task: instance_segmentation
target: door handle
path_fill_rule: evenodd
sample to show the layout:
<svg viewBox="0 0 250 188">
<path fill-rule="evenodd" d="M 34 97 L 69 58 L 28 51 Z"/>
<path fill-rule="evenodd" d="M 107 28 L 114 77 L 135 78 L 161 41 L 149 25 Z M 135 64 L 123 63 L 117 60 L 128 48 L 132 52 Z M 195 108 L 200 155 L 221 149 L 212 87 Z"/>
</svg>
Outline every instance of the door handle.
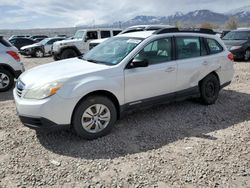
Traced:
<svg viewBox="0 0 250 188">
<path fill-rule="evenodd" d="M 206 61 L 205 60 L 202 64 L 205 66 L 207 66 L 209 63 Z"/>
<path fill-rule="evenodd" d="M 175 71 L 175 67 L 167 67 L 169 68 L 165 69 L 165 72 L 171 72 Z"/>
</svg>

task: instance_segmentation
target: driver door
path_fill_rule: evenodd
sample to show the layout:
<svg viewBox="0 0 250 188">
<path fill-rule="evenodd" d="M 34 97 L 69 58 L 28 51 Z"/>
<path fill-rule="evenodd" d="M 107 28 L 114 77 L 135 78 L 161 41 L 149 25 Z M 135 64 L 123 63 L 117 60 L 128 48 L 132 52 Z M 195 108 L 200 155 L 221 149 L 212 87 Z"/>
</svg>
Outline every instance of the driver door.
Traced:
<svg viewBox="0 0 250 188">
<path fill-rule="evenodd" d="M 134 59 L 146 60 L 150 64 L 146 67 L 141 67 L 129 69 L 125 69 L 124 75 L 125 77 L 125 102 L 131 105 L 136 104 L 143 102 L 143 100 L 165 95 L 170 94 L 174 95 L 176 87 L 177 69 L 176 61 L 173 61 L 173 53 L 172 44 L 172 40 L 169 36 L 169 38 L 165 38 L 156 40 L 147 45 Z"/>
</svg>

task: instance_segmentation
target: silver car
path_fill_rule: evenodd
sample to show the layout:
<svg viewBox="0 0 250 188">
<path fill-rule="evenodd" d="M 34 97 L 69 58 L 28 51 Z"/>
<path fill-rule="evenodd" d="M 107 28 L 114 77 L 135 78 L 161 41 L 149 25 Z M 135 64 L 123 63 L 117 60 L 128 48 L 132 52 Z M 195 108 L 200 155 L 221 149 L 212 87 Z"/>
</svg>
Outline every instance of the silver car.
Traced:
<svg viewBox="0 0 250 188">
<path fill-rule="evenodd" d="M 12 88 L 13 87 L 15 78 L 18 78 L 21 73 L 24 72 L 24 68 L 23 64 L 20 60 L 20 57 L 18 53 L 17 49 L 8 42 L 1 36 L 0 37 L 0 92 L 3 92 L 8 90 Z"/>
</svg>

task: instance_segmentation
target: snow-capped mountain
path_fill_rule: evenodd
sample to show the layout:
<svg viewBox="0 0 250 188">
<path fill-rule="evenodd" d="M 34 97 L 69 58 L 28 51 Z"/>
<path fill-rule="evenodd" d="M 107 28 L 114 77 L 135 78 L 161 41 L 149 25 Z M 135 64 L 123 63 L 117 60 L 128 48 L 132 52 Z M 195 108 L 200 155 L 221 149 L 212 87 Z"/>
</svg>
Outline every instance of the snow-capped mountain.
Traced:
<svg viewBox="0 0 250 188">
<path fill-rule="evenodd" d="M 229 16 L 233 16 L 237 18 L 239 18 L 237 19 L 241 22 L 248 22 L 249 24 L 250 20 L 250 5 L 248 6 L 243 7 L 235 9 L 234 9 L 225 13 L 225 14 Z"/>
<path fill-rule="evenodd" d="M 123 26 L 139 25 L 148 24 L 169 24 L 173 25 L 177 22 L 180 22 L 188 24 L 200 24 L 206 22 L 210 22 L 219 24 L 223 24 L 232 16 L 236 17 L 239 21 L 241 23 L 249 23 L 250 21 L 250 5 L 244 7 L 229 11 L 225 13 L 218 13 L 208 10 L 197 10 L 189 12 L 185 14 L 181 12 L 176 12 L 175 14 L 168 16 L 148 16 L 140 15 L 142 16 L 137 16 L 132 19 L 122 23 Z"/>
<path fill-rule="evenodd" d="M 225 22 L 228 18 L 228 17 L 222 14 L 213 12 L 209 10 L 194 10 L 196 11 L 192 11 L 186 14 L 179 14 L 167 17 L 173 23 L 175 23 L 177 21 L 185 22 L 190 23 L 194 23 L 194 24 L 206 22 L 213 22 L 218 23 Z"/>
</svg>

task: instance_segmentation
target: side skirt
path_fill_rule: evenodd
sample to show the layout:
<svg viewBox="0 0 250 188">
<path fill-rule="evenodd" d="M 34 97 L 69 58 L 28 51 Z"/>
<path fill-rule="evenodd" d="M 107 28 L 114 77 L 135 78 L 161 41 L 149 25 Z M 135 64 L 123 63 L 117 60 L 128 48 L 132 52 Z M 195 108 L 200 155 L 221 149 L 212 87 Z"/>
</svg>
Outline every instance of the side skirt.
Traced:
<svg viewBox="0 0 250 188">
<path fill-rule="evenodd" d="M 197 86 L 194 87 L 180 91 L 168 94 L 154 97 L 146 99 L 140 100 L 141 101 L 136 101 L 122 105 L 120 108 L 120 117 L 123 117 L 127 112 L 149 107 L 161 104 L 166 104 L 178 101 L 180 101 L 191 98 L 196 98 L 200 97 L 199 87 Z"/>
</svg>

